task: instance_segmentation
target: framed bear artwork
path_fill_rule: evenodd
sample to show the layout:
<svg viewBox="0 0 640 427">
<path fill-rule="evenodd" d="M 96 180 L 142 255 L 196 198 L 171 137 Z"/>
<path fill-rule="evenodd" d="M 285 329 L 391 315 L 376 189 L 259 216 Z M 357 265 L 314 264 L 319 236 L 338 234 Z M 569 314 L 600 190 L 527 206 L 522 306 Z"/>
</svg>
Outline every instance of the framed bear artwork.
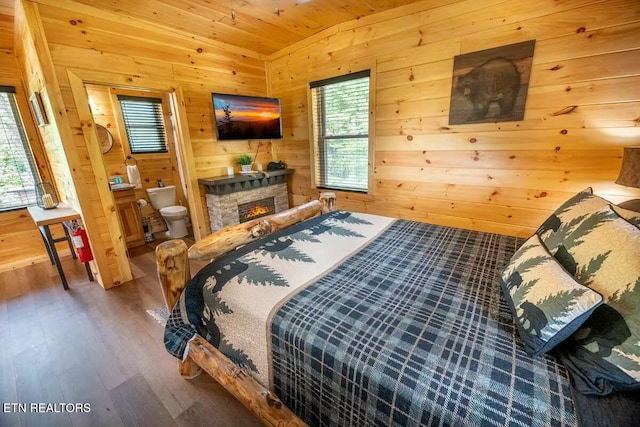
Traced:
<svg viewBox="0 0 640 427">
<path fill-rule="evenodd" d="M 535 40 L 528 41 L 456 56 L 455 55 L 452 84 L 449 119 L 449 125 L 523 120 L 530 75 L 535 44 Z"/>
</svg>

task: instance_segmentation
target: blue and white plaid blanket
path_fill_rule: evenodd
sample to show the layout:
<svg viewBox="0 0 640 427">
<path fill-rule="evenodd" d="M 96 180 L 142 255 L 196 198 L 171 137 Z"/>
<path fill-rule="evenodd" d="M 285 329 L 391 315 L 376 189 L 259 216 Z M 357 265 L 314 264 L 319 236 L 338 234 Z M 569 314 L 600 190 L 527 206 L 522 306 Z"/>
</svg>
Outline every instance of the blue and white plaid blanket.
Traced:
<svg viewBox="0 0 640 427">
<path fill-rule="evenodd" d="M 285 404 L 310 425 L 364 426 L 371 425 L 454 425 L 571 426 L 577 422 L 566 369 L 552 357 L 528 356 L 519 342 L 510 312 L 500 290 L 498 273 L 518 247 L 519 240 L 512 237 L 406 221 L 397 220 L 344 259 L 276 304 L 264 330 L 269 342 L 269 383 Z M 213 302 L 209 312 L 219 311 L 224 304 L 205 294 L 207 277 L 234 261 L 226 256 L 202 271 L 191 284 L 170 318 L 165 335 L 168 351 L 181 357 L 187 341 L 197 331 L 245 368 L 253 370 L 251 350 L 242 351 L 207 319 L 202 320 L 204 300 Z M 357 233 L 345 225 L 371 220 L 373 216 L 335 212 L 307 222 L 307 230 L 298 225 L 266 239 L 274 244 L 292 241 L 288 247 L 310 247 L 301 234 L 314 238 L 326 233 L 336 238 L 357 239 L 349 233 Z M 233 259 L 240 263 L 265 252 L 263 241 L 240 249 Z M 333 227 L 344 228 L 339 232 L 330 232 Z M 297 262 L 305 266 L 297 252 Z M 244 278 L 237 283 L 250 283 Z"/>
</svg>

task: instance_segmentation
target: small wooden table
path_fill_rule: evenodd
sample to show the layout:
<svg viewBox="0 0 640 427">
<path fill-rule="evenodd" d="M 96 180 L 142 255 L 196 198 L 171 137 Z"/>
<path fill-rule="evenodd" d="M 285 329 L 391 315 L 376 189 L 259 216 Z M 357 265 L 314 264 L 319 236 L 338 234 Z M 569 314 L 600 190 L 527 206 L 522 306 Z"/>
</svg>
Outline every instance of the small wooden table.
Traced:
<svg viewBox="0 0 640 427">
<path fill-rule="evenodd" d="M 38 226 L 48 254 L 52 264 L 56 266 L 59 275 L 64 289 L 68 291 L 69 287 L 56 249 L 55 243 L 65 241 L 67 241 L 73 258 L 77 258 L 69 233 L 69 227 L 66 222 L 70 221 L 80 219 L 79 213 L 64 204 L 60 204 L 57 208 L 51 209 L 43 209 L 37 206 L 29 206 L 27 209 L 35 224 Z M 54 239 L 48 226 L 59 223 L 63 225 L 65 236 Z M 90 281 L 94 280 L 90 267 L 88 263 L 84 263 Z"/>
</svg>

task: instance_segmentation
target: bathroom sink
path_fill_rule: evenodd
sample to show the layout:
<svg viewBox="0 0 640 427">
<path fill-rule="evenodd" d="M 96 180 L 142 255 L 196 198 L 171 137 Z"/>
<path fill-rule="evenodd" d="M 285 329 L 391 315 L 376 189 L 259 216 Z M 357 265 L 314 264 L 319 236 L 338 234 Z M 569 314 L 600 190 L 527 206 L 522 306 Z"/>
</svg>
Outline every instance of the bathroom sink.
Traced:
<svg viewBox="0 0 640 427">
<path fill-rule="evenodd" d="M 119 191 L 131 189 L 135 188 L 135 185 L 127 183 L 123 183 L 121 184 L 110 184 L 110 187 L 112 191 Z"/>
</svg>

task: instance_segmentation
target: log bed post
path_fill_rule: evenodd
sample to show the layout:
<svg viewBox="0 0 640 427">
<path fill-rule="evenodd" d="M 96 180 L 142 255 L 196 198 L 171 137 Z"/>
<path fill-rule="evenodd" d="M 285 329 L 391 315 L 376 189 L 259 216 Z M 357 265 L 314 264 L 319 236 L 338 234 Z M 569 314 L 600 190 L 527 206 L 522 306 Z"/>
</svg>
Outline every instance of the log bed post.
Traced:
<svg viewBox="0 0 640 427">
<path fill-rule="evenodd" d="M 161 243 L 155 249 L 156 255 L 158 274 L 167 308 L 171 312 L 185 287 L 190 282 L 190 270 L 188 258 L 188 248 L 185 242 L 181 240 L 172 240 Z"/>
<path fill-rule="evenodd" d="M 337 210 L 336 209 L 336 197 L 335 193 L 331 192 L 321 192 L 319 199 L 322 205 L 322 214 Z"/>
<path fill-rule="evenodd" d="M 156 259 L 158 274 L 162 289 L 163 294 L 169 314 L 171 313 L 182 292 L 191 279 L 188 255 L 188 248 L 185 242 L 181 240 L 171 240 L 159 244 L 156 248 Z M 186 378 L 192 378 L 200 374 L 203 371 L 194 363 L 189 356 L 183 361 L 178 361 L 178 367 L 180 375 Z"/>
</svg>

